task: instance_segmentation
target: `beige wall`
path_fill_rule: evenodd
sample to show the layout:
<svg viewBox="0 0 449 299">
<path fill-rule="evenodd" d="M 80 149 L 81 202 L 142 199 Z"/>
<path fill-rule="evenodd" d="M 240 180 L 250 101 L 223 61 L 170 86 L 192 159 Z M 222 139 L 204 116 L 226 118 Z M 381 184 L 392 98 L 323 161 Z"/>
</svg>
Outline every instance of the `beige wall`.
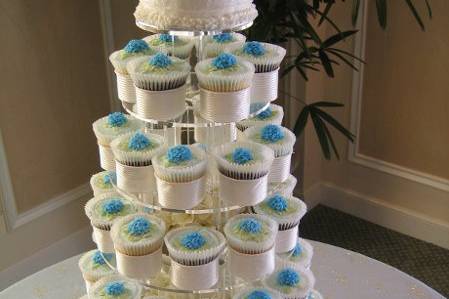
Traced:
<svg viewBox="0 0 449 299">
<path fill-rule="evenodd" d="M 109 112 L 109 104 L 100 13 L 98 1 L 85 0 L 75 1 L 44 0 L 40 1 L 16 1 L 0 0 L 0 35 L 3 41 L 0 50 L 0 70 L 0 126 L 13 189 L 14 197 L 1 198 L 5 203 L 14 199 L 19 217 L 35 213 L 35 209 L 49 203 L 49 200 L 88 182 L 91 174 L 99 171 L 96 142 L 91 127 L 92 121 Z M 36 219 L 0 235 L 0 272 L 6 268 L 87 226 L 88 222 L 83 211 L 83 205 L 91 194 L 87 193 L 71 202 L 40 216 Z"/>
<path fill-rule="evenodd" d="M 431 1 L 434 8 L 434 20 L 427 23 L 428 29 L 426 33 L 421 33 L 401 1 L 392 1 L 390 6 L 389 29 L 385 32 L 380 32 L 374 19 L 375 10 L 370 9 L 368 18 L 367 55 L 367 73 L 361 111 L 362 128 L 359 134 L 362 153 L 371 155 L 386 162 L 392 162 L 427 173 L 447 177 L 447 157 L 449 143 L 447 115 L 449 92 L 447 78 L 447 61 L 449 28 L 446 14 L 448 4 L 445 0 Z M 305 170 L 305 179 L 311 173 L 313 180 L 307 187 L 318 181 L 331 184 L 349 192 L 358 194 L 365 198 L 374 199 L 382 205 L 402 211 L 408 215 L 417 215 L 422 219 L 449 227 L 449 192 L 421 183 L 348 161 L 348 143 L 342 138 L 338 138 L 338 147 L 342 154 L 343 160 L 325 161 L 311 152 L 318 151 L 315 134 L 309 128 L 306 134 L 306 149 L 304 158 L 309 165 Z M 337 67 L 336 79 L 329 79 L 322 74 L 314 77 L 306 87 L 306 95 L 308 99 L 318 100 L 315 96 L 321 96 L 325 99 L 339 101 L 345 104 L 345 109 L 334 110 L 333 114 L 349 128 L 350 125 L 352 79 L 352 70 L 346 67 Z M 338 4 L 332 16 L 343 28 L 351 28 L 348 4 Z M 348 40 L 342 45 L 346 50 L 353 51 L 353 40 Z"/>
</svg>

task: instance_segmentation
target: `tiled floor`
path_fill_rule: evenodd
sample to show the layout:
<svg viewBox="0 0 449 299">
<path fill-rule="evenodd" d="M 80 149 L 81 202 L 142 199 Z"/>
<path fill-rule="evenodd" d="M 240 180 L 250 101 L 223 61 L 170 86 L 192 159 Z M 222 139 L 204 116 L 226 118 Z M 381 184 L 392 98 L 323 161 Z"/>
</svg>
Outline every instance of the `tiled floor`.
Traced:
<svg viewBox="0 0 449 299">
<path fill-rule="evenodd" d="M 300 226 L 300 235 L 306 238 L 323 242 L 358 252 L 365 255 L 390 265 L 422 281 L 445 296 L 449 298 L 449 250 L 407 236 L 330 208 L 319 205 L 310 211 L 303 219 Z"/>
</svg>

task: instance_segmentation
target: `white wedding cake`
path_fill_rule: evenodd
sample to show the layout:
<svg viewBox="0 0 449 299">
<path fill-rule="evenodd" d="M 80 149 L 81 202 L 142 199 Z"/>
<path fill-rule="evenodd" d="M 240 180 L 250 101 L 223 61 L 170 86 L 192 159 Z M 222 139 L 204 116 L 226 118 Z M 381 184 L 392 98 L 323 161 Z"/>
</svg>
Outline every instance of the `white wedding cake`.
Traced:
<svg viewBox="0 0 449 299">
<path fill-rule="evenodd" d="M 176 30 L 187 30 L 209 31 L 231 29 L 250 23 L 257 17 L 257 11 L 252 0 L 141 0 L 136 9 L 135 14 L 137 22 L 143 23 L 159 29 Z"/>
</svg>

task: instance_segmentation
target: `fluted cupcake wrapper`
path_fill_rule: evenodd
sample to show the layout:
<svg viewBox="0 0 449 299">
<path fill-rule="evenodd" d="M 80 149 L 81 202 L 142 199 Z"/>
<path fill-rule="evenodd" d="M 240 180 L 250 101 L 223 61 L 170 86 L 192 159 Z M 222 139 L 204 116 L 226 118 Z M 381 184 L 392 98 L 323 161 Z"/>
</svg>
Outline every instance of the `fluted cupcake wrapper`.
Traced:
<svg viewBox="0 0 449 299">
<path fill-rule="evenodd" d="M 232 52 L 236 50 L 241 47 L 244 43 L 246 39 L 247 38 L 243 35 L 238 33 L 231 33 L 231 36 L 232 34 L 234 40 L 230 42 L 224 43 L 219 43 L 212 41 L 213 37 L 208 37 L 210 38 L 206 39 L 204 47 L 206 52 L 207 57 L 211 58 L 216 56 L 224 52 Z M 199 43 L 197 46 L 200 47 Z"/>
<path fill-rule="evenodd" d="M 160 45 L 154 46 L 156 45 L 151 45 L 151 41 L 159 38 L 160 34 L 155 34 L 144 38 L 144 40 L 150 44 L 152 48 L 156 49 L 157 51 L 170 54 L 181 59 L 185 59 L 189 57 L 195 44 L 194 41 L 183 37 L 176 37 L 180 39 L 184 42 L 182 45 L 171 45 L 164 43 Z"/>
<path fill-rule="evenodd" d="M 218 241 L 217 245 L 207 249 L 201 250 L 196 250 L 191 252 L 179 249 L 174 246 L 171 242 L 172 238 L 177 234 L 185 230 L 189 230 L 195 227 L 201 229 L 201 227 L 192 226 L 190 227 L 185 227 L 172 230 L 167 233 L 164 239 L 166 245 L 169 252 L 171 258 L 176 261 L 176 262 L 186 266 L 197 266 L 206 264 L 211 262 L 218 257 L 220 253 L 224 250 L 226 244 L 226 240 L 224 236 L 219 232 L 215 230 L 203 228 L 204 231 L 213 235 Z"/>
<path fill-rule="evenodd" d="M 110 128 L 104 128 L 104 126 L 108 121 L 108 116 L 103 117 L 94 122 L 92 125 L 93 130 L 99 144 L 108 147 L 112 140 L 124 134 L 143 128 L 144 124 L 138 120 L 130 116 L 125 114 L 125 116 L 127 119 L 128 125 L 124 127 Z"/>
<path fill-rule="evenodd" d="M 142 89 L 154 91 L 160 91 L 174 89 L 184 85 L 190 73 L 190 65 L 187 63 L 183 63 L 179 70 L 174 70 L 165 72 L 155 73 L 142 73 L 138 71 L 138 67 L 142 64 L 151 59 L 151 56 L 145 56 L 134 59 L 128 63 L 127 70 L 131 77 L 133 81 L 135 86 Z M 176 63 L 180 63 L 181 60 L 177 58 L 170 58 Z"/>
<path fill-rule="evenodd" d="M 284 138 L 278 142 L 274 143 L 263 143 L 260 139 L 260 134 L 261 130 L 265 125 L 258 125 L 249 128 L 244 131 L 245 140 L 254 142 L 262 144 L 272 149 L 275 157 L 279 157 L 287 155 L 292 153 L 294 145 L 296 141 L 296 137 L 293 132 L 284 127 L 281 127 L 284 134 Z"/>
<path fill-rule="evenodd" d="M 243 180 L 252 180 L 257 179 L 267 174 L 270 168 L 274 158 L 273 152 L 270 148 L 263 145 L 251 142 L 234 142 L 230 143 L 227 143 L 223 145 L 215 147 L 213 151 L 219 170 L 222 174 L 234 179 Z M 226 159 L 225 156 L 232 153 L 235 149 L 241 147 L 246 148 L 252 151 L 256 159 L 253 163 L 243 164 L 237 164 Z"/>
<path fill-rule="evenodd" d="M 217 73 L 212 72 L 208 72 L 207 69 L 210 65 L 213 59 L 207 59 L 200 62 L 195 66 L 195 72 L 197 76 L 200 86 L 205 89 L 216 92 L 229 92 L 238 91 L 250 87 L 254 73 L 254 66 L 248 62 L 238 58 L 237 63 L 242 69 L 235 72 L 224 75 Z"/>
<path fill-rule="evenodd" d="M 84 279 L 89 281 L 89 282 L 93 283 L 106 276 L 110 275 L 114 273 L 114 270 L 108 267 L 110 266 L 106 265 L 103 265 L 103 266 L 102 271 L 87 269 L 83 266 L 87 263 L 87 259 L 92 259 L 93 254 L 98 250 L 94 249 L 89 251 L 84 254 L 83 254 L 78 263 L 78 265 L 82 273 L 82 275 Z"/>
<path fill-rule="evenodd" d="M 290 229 L 298 225 L 302 217 L 306 214 L 307 210 L 307 206 L 303 201 L 298 198 L 292 196 L 288 198 L 289 206 L 293 204 L 297 210 L 290 214 L 278 215 L 273 215 L 263 210 L 260 206 L 262 203 L 253 207 L 254 210 L 257 214 L 264 215 L 271 218 L 276 221 L 279 225 L 279 231 Z"/>
<path fill-rule="evenodd" d="M 135 54 L 123 59 L 120 56 L 124 50 L 120 50 L 113 52 L 109 57 L 109 59 L 115 70 L 117 72 L 121 74 L 126 75 L 128 74 L 127 69 L 127 65 L 130 61 L 134 59 L 145 55 L 149 55 L 155 52 L 151 50 L 146 54 Z"/>
<path fill-rule="evenodd" d="M 162 151 L 158 154 L 153 157 L 152 162 L 154 167 L 155 173 L 159 178 L 167 182 L 176 183 L 181 183 L 190 182 L 204 176 L 207 170 L 207 162 L 205 152 L 201 149 L 196 147 L 190 146 L 190 151 L 191 149 L 193 155 L 198 161 L 197 163 L 183 167 L 165 167 L 161 164 L 160 159 L 162 156 L 166 155 L 166 150 Z"/>
<path fill-rule="evenodd" d="M 285 49 L 279 46 L 267 43 L 261 43 L 267 52 L 275 53 L 271 55 L 252 56 L 243 54 L 242 50 L 238 50 L 234 51 L 234 54 L 241 58 L 246 60 L 254 64 L 256 73 L 270 72 L 276 70 L 280 65 L 286 53 Z"/>
</svg>

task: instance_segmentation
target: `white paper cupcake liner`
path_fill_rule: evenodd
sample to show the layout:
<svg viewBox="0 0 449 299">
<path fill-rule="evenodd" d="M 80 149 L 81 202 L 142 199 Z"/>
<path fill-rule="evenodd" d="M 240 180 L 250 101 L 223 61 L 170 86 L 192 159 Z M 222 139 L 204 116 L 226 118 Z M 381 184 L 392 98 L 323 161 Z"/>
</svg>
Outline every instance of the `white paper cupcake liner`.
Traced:
<svg viewBox="0 0 449 299">
<path fill-rule="evenodd" d="M 260 139 L 259 141 L 261 131 L 264 126 L 257 125 L 259 126 L 254 126 L 245 130 L 244 135 L 248 141 L 257 142 L 269 147 L 273 150 L 275 158 L 276 157 L 284 156 L 293 153 L 293 147 L 296 141 L 296 137 L 293 132 L 286 128 L 281 126 L 281 128 L 284 134 L 284 138 L 278 142 L 274 143 L 263 143 Z"/>
<path fill-rule="evenodd" d="M 235 55 L 239 56 L 239 57 L 248 61 L 254 64 L 255 66 L 256 73 L 270 72 L 277 69 L 281 63 L 286 54 L 286 50 L 279 46 L 267 43 L 261 43 L 265 49 L 267 52 L 271 52 L 272 54 L 257 56 L 248 55 L 242 54 L 242 50 L 234 51 Z"/>
<path fill-rule="evenodd" d="M 278 225 L 275 221 L 270 218 L 263 215 L 251 214 L 240 214 L 232 217 L 227 221 L 224 227 L 224 231 L 229 245 L 235 250 L 241 253 L 250 254 L 259 254 L 269 250 L 274 247 L 276 235 L 278 230 Z M 234 235 L 233 228 L 236 225 L 241 221 L 248 218 L 254 218 L 266 224 L 267 226 L 267 230 L 265 238 L 259 241 L 245 241 L 241 240 L 238 236 Z"/>
<path fill-rule="evenodd" d="M 114 154 L 115 160 L 125 165 L 132 166 L 147 166 L 151 164 L 151 160 L 154 155 L 158 153 L 163 147 L 165 142 L 164 138 L 159 135 L 141 132 L 143 134 L 152 142 L 157 144 L 153 147 L 145 150 L 139 151 L 127 151 L 120 148 L 120 145 L 124 142 L 128 143 L 128 142 L 136 132 L 133 132 L 122 135 L 111 142 L 111 147 Z"/>
<path fill-rule="evenodd" d="M 114 176 L 114 172 L 112 171 L 102 171 L 91 176 L 90 183 L 91 189 L 92 187 L 94 197 L 104 193 L 108 193 L 112 191 L 114 191 L 112 184 L 108 188 L 104 188 L 98 187 L 96 183 L 98 179 L 99 180 L 103 180 L 103 177 L 106 175 Z M 114 160 L 114 164 L 115 166 L 115 162 Z"/>
<path fill-rule="evenodd" d="M 258 126 L 256 125 L 263 126 L 269 124 L 281 125 L 284 114 L 283 108 L 280 106 L 275 104 L 271 104 L 270 103 L 269 108 L 276 114 L 271 117 L 266 119 L 260 119 L 255 116 L 248 119 L 243 120 L 237 123 L 237 128 L 242 131 L 244 131 L 248 128 L 254 126 Z"/>
<path fill-rule="evenodd" d="M 155 46 L 156 45 L 151 45 L 151 41 L 155 39 L 159 39 L 160 34 L 155 34 L 144 38 L 144 40 L 148 42 L 152 48 L 156 49 L 159 52 L 168 53 L 176 57 L 181 59 L 185 59 L 189 57 L 195 44 L 194 40 L 191 38 L 179 36 L 176 36 L 176 38 L 181 40 L 184 44 L 172 45 L 167 43 L 163 43 L 159 45 Z"/>
<path fill-rule="evenodd" d="M 203 118 L 214 122 L 227 123 L 240 121 L 248 117 L 250 110 L 250 88 L 247 88 L 236 91 L 228 92 L 214 92 L 200 87 L 200 113 Z"/>
<path fill-rule="evenodd" d="M 113 139 L 124 134 L 143 128 L 144 124 L 140 121 L 136 119 L 129 115 L 123 114 L 127 119 L 128 125 L 123 127 L 109 128 L 105 128 L 105 125 L 108 121 L 108 116 L 103 117 L 95 121 L 92 126 L 95 135 L 99 144 L 107 147 Z"/>
<path fill-rule="evenodd" d="M 287 265 L 277 266 L 274 272 L 267 278 L 263 281 L 263 285 L 270 290 L 278 294 L 283 298 L 288 299 L 306 299 L 308 295 L 313 288 L 315 284 L 315 278 L 313 274 L 310 270 L 299 267 L 294 264 L 289 264 Z M 276 288 L 275 283 L 277 274 L 283 269 L 287 269 L 285 268 L 290 268 L 296 270 L 300 277 L 300 287 L 293 289 L 287 294 L 283 292 L 278 288 Z"/>
<path fill-rule="evenodd" d="M 228 143 L 218 146 L 213 149 L 213 154 L 218 165 L 219 171 L 223 174 L 231 178 L 239 180 L 253 180 L 262 177 L 268 173 L 274 158 L 273 151 L 268 147 L 252 142 L 234 142 L 232 143 Z M 253 153 L 254 159 L 252 163 L 242 164 L 237 164 L 237 163 L 228 161 L 225 156 L 229 154 L 232 154 L 235 149 L 240 147 L 249 149 Z"/>
<path fill-rule="evenodd" d="M 142 256 L 150 254 L 160 249 L 163 243 L 163 236 L 165 235 L 166 227 L 164 221 L 157 217 L 144 213 L 140 213 L 123 217 L 114 222 L 111 229 L 111 237 L 114 243 L 114 248 L 121 253 L 130 256 Z M 150 221 L 151 225 L 157 226 L 157 229 L 161 232 L 156 235 L 149 238 L 143 238 L 135 242 L 124 239 L 121 235 L 121 231 L 122 227 L 137 217 L 142 217 Z"/>
<path fill-rule="evenodd" d="M 177 70 L 170 71 L 158 73 L 140 73 L 138 69 L 140 65 L 151 59 L 151 56 L 143 56 L 145 57 L 140 57 L 133 60 L 128 63 L 127 69 L 133 81 L 135 86 L 142 89 L 156 91 L 168 90 L 177 88 L 185 84 L 187 78 L 190 74 L 190 65 L 186 62 L 180 59 L 175 57 L 171 57 L 172 63 L 179 63 L 183 65 Z"/>
<path fill-rule="evenodd" d="M 209 59 L 203 60 L 195 65 L 195 72 L 198 78 L 200 86 L 205 89 L 216 92 L 228 92 L 241 90 L 250 87 L 254 74 L 254 66 L 250 63 L 239 58 L 237 58 L 237 63 L 241 69 L 233 73 L 227 75 L 223 75 L 219 73 L 209 72 L 208 73 L 208 69 L 213 59 Z"/>
<path fill-rule="evenodd" d="M 226 239 L 220 232 L 213 229 L 196 226 L 189 226 L 187 227 L 179 228 L 169 231 L 164 238 L 165 243 L 169 252 L 171 258 L 178 263 L 187 266 L 196 266 L 205 264 L 209 263 L 215 259 L 223 250 L 226 244 Z M 202 250 L 196 250 L 191 252 L 176 248 L 172 243 L 174 238 L 183 232 L 188 232 L 193 230 L 198 230 L 205 234 L 209 234 L 210 237 L 216 239 L 218 244 L 210 248 Z"/>
<path fill-rule="evenodd" d="M 214 42 L 213 36 L 208 37 L 205 41 L 205 45 L 204 46 L 207 57 L 211 58 L 217 56 L 221 53 L 226 52 L 232 52 L 236 50 L 241 47 L 244 43 L 246 39 L 247 38 L 243 35 L 239 33 L 229 33 L 233 36 L 233 41 L 224 43 L 219 43 L 215 41 Z M 201 45 L 197 45 L 198 48 Z"/>
<path fill-rule="evenodd" d="M 204 150 L 194 146 L 188 146 L 191 151 L 194 158 L 193 163 L 188 164 L 184 167 L 179 167 L 175 166 L 171 167 L 164 167 L 160 159 L 167 154 L 167 149 L 160 152 L 152 158 L 152 163 L 154 167 L 155 173 L 159 178 L 167 182 L 176 183 L 184 183 L 199 179 L 205 175 L 207 170 L 207 159 Z"/>
<path fill-rule="evenodd" d="M 290 174 L 286 180 L 281 183 L 275 182 L 269 183 L 268 186 L 268 194 L 273 196 L 276 192 L 277 193 L 281 194 L 283 196 L 288 197 L 293 195 L 293 192 L 297 183 L 297 178 Z"/>
<path fill-rule="evenodd" d="M 268 213 L 260 207 L 261 204 L 257 205 L 253 207 L 254 211 L 258 214 L 264 215 L 271 218 L 276 221 L 279 225 L 279 231 L 290 229 L 298 225 L 302 217 L 306 214 L 307 210 L 307 206 L 303 201 L 298 198 L 292 196 L 288 198 L 288 205 L 295 206 L 297 210 L 290 214 L 276 215 Z M 268 200 L 272 195 L 271 195 L 265 200 Z"/>
<path fill-rule="evenodd" d="M 87 269 L 86 270 L 85 265 L 89 263 L 89 260 L 91 260 L 93 256 L 97 251 L 96 249 L 87 252 L 83 254 L 78 263 L 78 265 L 82 273 L 83 279 L 90 282 L 91 284 L 106 276 L 113 274 L 115 272 L 107 265 L 102 265 L 105 266 L 98 269 Z"/>
</svg>

